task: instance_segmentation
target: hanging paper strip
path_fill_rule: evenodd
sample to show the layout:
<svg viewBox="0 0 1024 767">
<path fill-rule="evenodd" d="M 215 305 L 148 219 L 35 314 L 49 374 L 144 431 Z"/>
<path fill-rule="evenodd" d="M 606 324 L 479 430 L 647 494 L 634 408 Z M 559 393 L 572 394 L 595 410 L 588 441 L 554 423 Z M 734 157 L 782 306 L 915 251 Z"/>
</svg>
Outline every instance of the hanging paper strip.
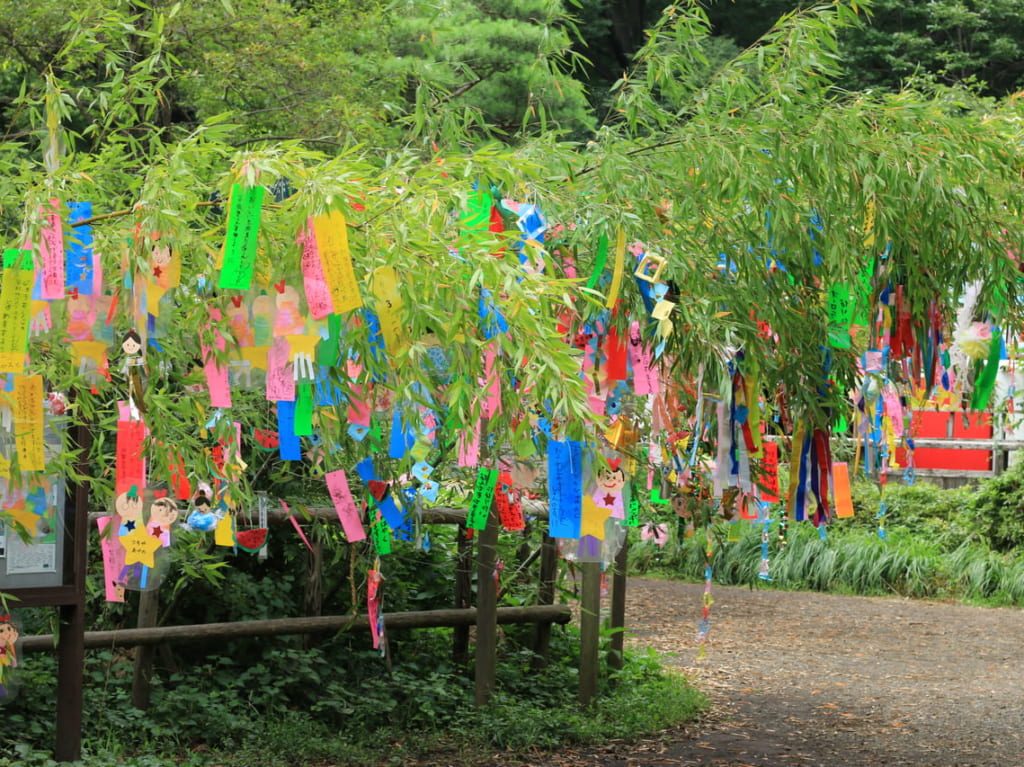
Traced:
<svg viewBox="0 0 1024 767">
<path fill-rule="evenodd" d="M 310 314 L 313 319 L 321 320 L 334 312 L 333 302 L 331 294 L 324 272 L 315 232 L 315 221 L 314 217 L 309 217 L 305 227 L 297 240 L 301 248 L 301 268 L 305 293 Z"/>
<path fill-rule="evenodd" d="M 779 503 L 779 447 L 777 442 L 764 442 L 763 447 L 762 470 L 759 480 L 761 500 L 766 503 Z"/>
<path fill-rule="evenodd" d="M 39 375 L 15 376 L 14 383 L 14 401 L 13 416 L 15 432 L 15 443 L 18 460 L 18 466 L 21 471 L 41 471 L 45 469 L 44 439 L 43 386 L 43 378 Z"/>
<path fill-rule="evenodd" d="M 603 272 L 607 258 L 609 244 L 607 235 L 602 234 L 599 239 L 595 259 L 594 268 L 586 286 L 589 290 L 595 288 Z"/>
<path fill-rule="evenodd" d="M 280 440 L 279 453 L 281 460 L 302 460 L 300 439 L 295 430 L 295 412 L 296 406 L 295 402 L 283 400 L 277 402 L 278 430 Z"/>
<path fill-rule="evenodd" d="M 280 499 L 280 503 L 294 529 L 309 551 L 313 552 L 314 550 L 308 538 L 302 529 L 298 521 L 292 513 L 290 508 L 286 502 Z"/>
<path fill-rule="evenodd" d="M 88 225 L 78 225 L 78 222 L 92 218 L 92 206 L 90 202 L 71 202 L 67 204 L 70 211 L 68 221 L 71 229 L 65 245 L 66 264 L 65 269 L 67 288 L 75 295 L 93 295 L 94 267 L 94 258 L 92 228 Z"/>
<path fill-rule="evenodd" d="M 399 460 L 403 460 L 415 441 L 415 435 L 405 421 L 405 408 L 395 407 L 393 414 L 389 446 L 389 457 Z"/>
<path fill-rule="evenodd" d="M 634 394 L 641 395 L 657 394 L 660 390 L 660 378 L 653 362 L 653 354 L 649 347 L 643 341 L 639 322 L 633 321 L 630 326 L 629 341 L 629 361 L 632 369 Z"/>
<path fill-rule="evenodd" d="M 232 407 L 232 402 L 227 364 L 218 361 L 216 356 L 218 352 L 223 356 L 226 352 L 226 339 L 211 325 L 207 325 L 206 333 L 212 333 L 214 340 L 214 347 L 202 346 L 204 369 L 211 406 L 215 408 L 228 408 Z M 209 312 L 211 322 L 218 322 L 222 320 L 222 314 L 219 309 L 210 307 Z"/>
<path fill-rule="evenodd" d="M 29 329 L 31 318 L 31 299 L 34 279 L 32 251 L 20 249 L 6 249 L 3 256 L 2 286 L 0 286 L 0 373 L 22 373 L 28 346 Z"/>
<path fill-rule="evenodd" d="M 387 483 L 382 482 L 377 475 L 371 458 L 364 458 L 356 467 L 357 473 L 373 497 L 377 507 L 387 523 L 389 530 L 401 528 L 405 522 L 405 516 L 391 495 Z M 375 488 L 381 489 L 375 493 Z"/>
<path fill-rule="evenodd" d="M 474 530 L 483 530 L 486 526 L 494 499 L 495 488 L 498 478 L 498 470 L 480 467 L 476 480 L 467 516 L 467 527 Z"/>
<path fill-rule="evenodd" d="M 582 451 L 581 442 L 549 440 L 548 446 L 549 520 L 549 533 L 550 537 L 579 538 L 581 533 L 582 513 Z"/>
<path fill-rule="evenodd" d="M 117 526 L 108 531 L 108 527 L 114 518 L 113 516 L 101 516 L 97 520 L 103 563 L 105 601 L 119 603 L 125 602 L 125 591 L 121 577 L 125 567 L 125 549 L 116 535 Z"/>
<path fill-rule="evenodd" d="M 145 486 L 145 463 L 143 455 L 143 444 L 146 434 L 145 424 L 138 420 L 118 420 L 116 436 L 115 480 L 115 494 L 120 495 L 133 489 L 140 494 Z"/>
<path fill-rule="evenodd" d="M 525 529 L 525 521 L 519 492 L 514 488 L 510 472 L 502 471 L 498 477 L 498 482 L 495 488 L 495 504 L 497 508 L 501 525 L 506 531 L 517 531 Z"/>
<path fill-rule="evenodd" d="M 845 284 L 836 284 L 829 287 L 827 298 L 827 307 L 829 343 L 832 348 L 850 348 L 852 344 L 850 336 L 850 326 L 853 320 L 853 307 L 849 286 Z"/>
<path fill-rule="evenodd" d="M 380 615 L 381 601 L 380 588 L 384 578 L 377 569 L 370 569 L 368 573 L 367 610 L 370 626 L 373 649 L 379 649 L 383 636 L 382 616 Z M 390 553 L 390 544 L 388 539 L 388 552 L 382 553 Z"/>
<path fill-rule="evenodd" d="M 377 556 L 384 556 L 391 553 L 392 549 L 391 539 L 392 539 L 392 530 L 385 520 L 379 514 L 377 518 L 371 525 L 370 530 L 370 536 Z"/>
<path fill-rule="evenodd" d="M 299 436 L 311 436 L 314 432 L 312 423 L 313 405 L 313 384 L 299 384 L 297 387 L 297 394 L 295 406 L 295 433 Z"/>
<path fill-rule="evenodd" d="M 853 518 L 854 512 L 848 467 L 846 462 L 835 462 L 833 466 L 833 489 L 836 514 L 837 518 Z"/>
<path fill-rule="evenodd" d="M 971 401 L 971 408 L 975 410 L 986 410 L 994 388 L 999 367 L 1002 344 L 1002 333 L 998 327 L 993 330 L 987 361 L 980 374 L 978 375 Z"/>
<path fill-rule="evenodd" d="M 606 377 L 609 382 L 623 381 L 627 380 L 627 368 L 628 352 L 626 339 L 620 336 L 618 329 L 612 324 L 608 329 L 603 350 L 606 359 L 605 372 Z"/>
<path fill-rule="evenodd" d="M 323 274 L 330 293 L 334 313 L 340 314 L 358 309 L 364 305 L 358 288 L 347 237 L 347 222 L 340 211 L 333 210 L 326 214 L 314 217 L 313 226 Z"/>
<path fill-rule="evenodd" d="M 480 330 L 485 339 L 490 340 L 500 333 L 508 332 L 509 326 L 504 316 L 498 308 L 491 291 L 481 287 L 478 302 L 478 311 Z"/>
<path fill-rule="evenodd" d="M 347 539 L 351 543 L 363 540 L 367 537 L 358 510 L 352 497 L 345 472 L 341 470 L 326 473 L 325 479 L 332 501 Z"/>
<path fill-rule="evenodd" d="M 256 262 L 258 238 L 261 211 L 265 189 L 261 186 L 246 187 L 236 184 L 232 188 L 229 204 L 229 208 L 222 262 L 218 286 L 221 289 L 246 290 L 251 288 Z"/>
<path fill-rule="evenodd" d="M 609 309 L 613 308 L 619 295 L 624 271 L 624 261 L 626 245 L 625 242 L 625 233 L 621 225 L 617 231 L 615 251 L 615 257 L 612 281 L 610 286 L 605 305 Z"/>
<path fill-rule="evenodd" d="M 383 265 L 372 272 L 371 289 L 375 299 L 375 308 L 379 323 L 379 329 L 384 341 L 385 349 L 392 358 L 404 348 L 406 336 L 402 322 L 402 313 L 403 301 L 398 289 L 398 277 L 393 267 Z"/>
<path fill-rule="evenodd" d="M 490 236 L 491 214 L 493 203 L 493 199 L 489 191 L 480 184 L 470 194 L 467 199 L 466 206 L 460 217 L 460 229 L 459 246 L 464 247 L 487 240 Z"/>
<path fill-rule="evenodd" d="M 625 522 L 627 527 L 637 527 L 640 523 L 640 514 L 639 495 L 635 486 L 631 484 L 628 487 L 629 490 L 628 501 L 626 505 L 626 517 Z"/>
<path fill-rule="evenodd" d="M 64 243 L 60 201 L 52 199 L 40 206 L 40 212 L 45 222 L 40 230 L 40 241 L 39 245 L 41 265 L 41 298 L 48 300 L 57 300 L 65 298 L 65 285 L 66 277 Z"/>
</svg>

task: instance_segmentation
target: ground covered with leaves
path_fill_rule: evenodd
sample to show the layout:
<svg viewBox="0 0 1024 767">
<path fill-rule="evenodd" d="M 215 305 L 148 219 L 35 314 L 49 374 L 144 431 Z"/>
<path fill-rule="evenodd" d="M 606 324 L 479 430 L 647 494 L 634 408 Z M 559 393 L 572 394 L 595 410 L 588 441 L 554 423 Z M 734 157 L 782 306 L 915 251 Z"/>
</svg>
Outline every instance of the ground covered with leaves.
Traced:
<svg viewBox="0 0 1024 767">
<path fill-rule="evenodd" d="M 520 762 L 536 767 L 588 764 L 610 767 L 669 765 L 781 766 L 842 765 L 912 765 L 916 767 L 975 767 L 1024 764 L 1024 716 L 1018 702 L 1024 682 L 1024 666 L 1019 662 L 1024 616 L 1018 609 L 995 609 L 893 598 L 871 598 L 724 587 L 713 587 L 712 626 L 704 660 L 698 660 L 696 629 L 704 585 L 630 579 L 627 623 L 631 628 L 631 643 L 656 648 L 669 664 L 682 668 L 712 698 L 712 711 L 697 724 L 636 743 L 613 743 L 599 750 L 554 755 Z"/>
</svg>

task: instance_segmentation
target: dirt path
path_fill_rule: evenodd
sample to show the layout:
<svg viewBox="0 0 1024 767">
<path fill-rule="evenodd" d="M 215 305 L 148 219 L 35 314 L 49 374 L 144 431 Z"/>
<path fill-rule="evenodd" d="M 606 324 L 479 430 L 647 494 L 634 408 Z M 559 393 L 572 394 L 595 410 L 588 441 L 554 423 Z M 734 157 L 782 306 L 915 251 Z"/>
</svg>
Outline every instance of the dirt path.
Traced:
<svg viewBox="0 0 1024 767">
<path fill-rule="evenodd" d="M 614 745 L 596 753 L 581 755 L 578 763 L 614 767 L 669 765 L 758 765 L 852 767 L 859 765 L 968 767 L 1024 765 L 1024 611 L 976 608 L 948 604 L 714 587 L 707 657 L 697 662 L 696 630 L 704 585 L 630 579 L 627 621 L 635 645 L 653 647 L 666 656 L 666 662 L 683 668 L 712 699 L 713 711 L 698 725 L 635 744 Z"/>
</svg>

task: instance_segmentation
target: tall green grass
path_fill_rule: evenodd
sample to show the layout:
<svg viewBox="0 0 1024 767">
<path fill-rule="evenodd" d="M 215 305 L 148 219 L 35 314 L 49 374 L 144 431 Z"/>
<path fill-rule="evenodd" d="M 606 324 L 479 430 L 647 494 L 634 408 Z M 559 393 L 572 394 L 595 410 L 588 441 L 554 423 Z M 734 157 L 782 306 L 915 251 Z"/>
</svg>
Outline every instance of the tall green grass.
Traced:
<svg viewBox="0 0 1024 767">
<path fill-rule="evenodd" d="M 924 599 L 958 600 L 978 604 L 1024 606 L 1024 558 L 1014 553 L 996 553 L 980 542 L 961 539 L 955 547 L 933 535 L 917 535 L 902 527 L 890 529 L 885 540 L 866 527 L 831 527 L 824 538 L 809 524 L 791 525 L 785 548 L 779 547 L 776 526 L 772 527 L 769 557 L 771 582 L 757 578 L 761 557 L 760 526 L 748 525 L 738 541 L 728 542 L 723 530 L 715 527 L 712 559 L 713 581 L 725 585 L 763 586 L 792 590 L 808 590 L 870 596 L 893 595 Z M 659 551 L 651 542 L 634 543 L 630 553 L 631 572 L 664 575 L 691 580 L 704 580 L 705 541 L 702 533 L 691 539 L 674 539 Z"/>
</svg>

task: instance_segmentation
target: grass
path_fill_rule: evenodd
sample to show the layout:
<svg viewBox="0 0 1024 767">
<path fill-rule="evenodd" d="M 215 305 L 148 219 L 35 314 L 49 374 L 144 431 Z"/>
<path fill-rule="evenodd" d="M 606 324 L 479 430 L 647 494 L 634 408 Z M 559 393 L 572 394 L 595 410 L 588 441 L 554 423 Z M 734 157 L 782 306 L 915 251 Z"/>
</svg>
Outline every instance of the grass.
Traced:
<svg viewBox="0 0 1024 767">
<path fill-rule="evenodd" d="M 726 542 L 722 531 L 716 530 L 713 565 L 714 582 L 726 585 L 766 586 L 790 590 L 808 590 L 867 596 L 894 595 L 921 599 L 956 600 L 970 604 L 996 606 L 1024 606 L 1024 558 L 1014 553 L 996 553 L 980 542 L 962 539 L 953 546 L 955 539 L 919 535 L 904 527 L 889 528 L 885 541 L 867 527 L 831 528 L 824 538 L 809 524 L 792 525 L 785 549 L 779 549 L 774 525 L 771 532 L 770 584 L 757 579 L 760 558 L 760 528 L 749 524 L 738 542 Z M 687 540 L 672 540 L 659 552 L 651 542 L 635 543 L 630 553 L 630 572 L 691 580 L 704 579 L 704 537 L 700 535 Z"/>
<path fill-rule="evenodd" d="M 604 668 L 597 706 L 583 711 L 577 703 L 578 632 L 570 626 L 553 635 L 549 665 L 541 671 L 531 669 L 532 654 L 524 648 L 530 633 L 524 626 L 505 631 L 495 696 L 488 707 L 473 706 L 473 682 L 463 673 L 448 666 L 449 638 L 444 631 L 420 631 L 395 644 L 395 667 L 389 674 L 375 653 L 347 653 L 343 645 L 315 650 L 269 649 L 252 662 L 224 655 L 180 673 L 156 677 L 150 710 L 142 713 L 129 706 L 130 661 L 102 652 L 88 655 L 83 766 L 162 767 L 281 765 L 381 765 L 413 763 L 424 758 L 458 766 L 499 751 L 528 751 L 598 743 L 612 739 L 632 739 L 691 721 L 707 708 L 707 699 L 678 672 L 662 668 L 655 654 L 625 653 L 623 670 Z M 21 695 L 5 708 L 5 728 L 0 731 L 0 767 L 50 767 L 55 658 L 36 654 L 23 664 L 24 682 Z"/>
</svg>

